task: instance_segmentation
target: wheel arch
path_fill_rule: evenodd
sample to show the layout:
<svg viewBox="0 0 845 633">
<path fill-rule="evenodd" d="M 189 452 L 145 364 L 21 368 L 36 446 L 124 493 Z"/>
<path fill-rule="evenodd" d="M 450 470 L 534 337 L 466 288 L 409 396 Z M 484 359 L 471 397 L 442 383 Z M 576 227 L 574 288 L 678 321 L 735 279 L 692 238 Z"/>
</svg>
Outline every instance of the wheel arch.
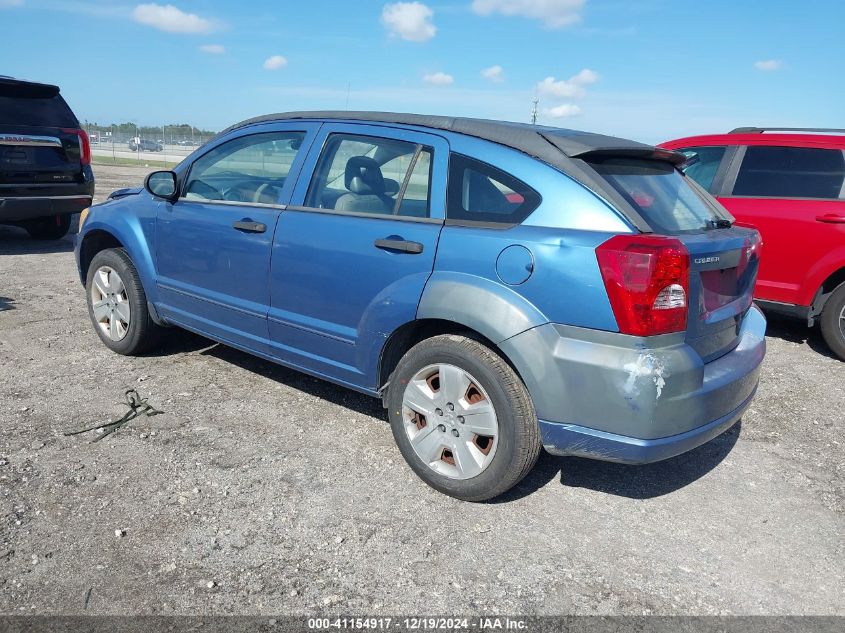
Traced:
<svg viewBox="0 0 845 633">
<path fill-rule="evenodd" d="M 428 318 L 415 320 L 404 324 L 395 330 L 387 340 L 381 351 L 378 368 L 378 387 L 383 397 L 386 392 L 385 388 L 389 383 L 392 374 L 402 357 L 415 345 L 431 337 L 447 334 L 454 334 L 466 336 L 477 340 L 497 354 L 511 366 L 523 382 L 525 382 L 518 368 L 497 344 L 483 334 L 459 322 L 435 318 Z"/>
<path fill-rule="evenodd" d="M 84 231 L 80 236 L 78 265 L 82 283 L 86 283 L 88 271 L 91 262 L 97 253 L 108 248 L 124 248 L 138 273 L 148 300 L 154 303 L 158 300 L 155 284 L 155 270 L 150 246 L 145 232 L 140 224 L 136 220 L 110 223 L 107 224 L 99 221 L 93 222 L 89 219 L 85 224 Z"/>
<path fill-rule="evenodd" d="M 96 254 L 104 250 L 111 248 L 125 248 L 124 244 L 116 237 L 111 233 L 102 229 L 94 229 L 85 234 L 80 245 L 79 264 L 80 275 L 83 283 L 86 283 L 89 268 L 92 261 Z"/>
<path fill-rule="evenodd" d="M 843 266 L 829 274 L 819 287 L 811 305 L 810 318 L 813 319 L 821 314 L 828 300 L 835 290 L 845 282 L 845 264 Z"/>
</svg>

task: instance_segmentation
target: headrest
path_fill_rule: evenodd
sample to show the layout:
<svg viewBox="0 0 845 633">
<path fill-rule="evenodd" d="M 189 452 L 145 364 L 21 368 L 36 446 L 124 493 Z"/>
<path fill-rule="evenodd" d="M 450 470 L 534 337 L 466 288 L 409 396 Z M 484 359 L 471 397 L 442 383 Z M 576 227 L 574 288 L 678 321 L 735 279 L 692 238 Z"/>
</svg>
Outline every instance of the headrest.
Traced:
<svg viewBox="0 0 845 633">
<path fill-rule="evenodd" d="M 345 169 L 345 185 L 346 189 L 353 193 L 360 194 L 373 194 L 380 195 L 384 194 L 385 188 L 385 182 L 379 164 L 372 158 L 364 156 L 351 157 L 347 162 Z"/>
</svg>

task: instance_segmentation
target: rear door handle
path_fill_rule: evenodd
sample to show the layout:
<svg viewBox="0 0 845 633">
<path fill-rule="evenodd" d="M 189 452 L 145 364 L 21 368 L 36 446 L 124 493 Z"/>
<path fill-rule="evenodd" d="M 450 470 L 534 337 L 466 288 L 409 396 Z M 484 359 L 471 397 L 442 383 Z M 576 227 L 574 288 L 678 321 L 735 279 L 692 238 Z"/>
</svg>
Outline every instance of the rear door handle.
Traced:
<svg viewBox="0 0 845 633">
<path fill-rule="evenodd" d="M 831 213 L 822 215 L 816 216 L 816 221 L 826 223 L 841 224 L 845 224 L 845 216 L 840 215 Z"/>
<path fill-rule="evenodd" d="M 422 244 L 418 242 L 399 239 L 392 239 L 386 238 L 375 240 L 374 245 L 378 248 L 385 250 L 401 252 L 411 254 L 418 254 L 422 253 L 424 248 Z"/>
<path fill-rule="evenodd" d="M 267 228 L 265 224 L 249 220 L 233 221 L 232 227 L 240 231 L 255 233 L 264 233 Z"/>
</svg>

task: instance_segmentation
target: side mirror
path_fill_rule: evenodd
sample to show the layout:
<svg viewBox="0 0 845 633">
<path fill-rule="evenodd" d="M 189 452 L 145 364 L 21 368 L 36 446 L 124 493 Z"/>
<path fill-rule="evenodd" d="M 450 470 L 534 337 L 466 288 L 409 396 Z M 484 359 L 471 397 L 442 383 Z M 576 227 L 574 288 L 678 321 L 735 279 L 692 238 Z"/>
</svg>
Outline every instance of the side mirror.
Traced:
<svg viewBox="0 0 845 633">
<path fill-rule="evenodd" d="M 178 196 L 177 177 L 173 171 L 156 171 L 149 174 L 146 178 L 144 184 L 145 189 L 154 196 L 164 198 L 169 200 L 173 200 Z"/>
</svg>

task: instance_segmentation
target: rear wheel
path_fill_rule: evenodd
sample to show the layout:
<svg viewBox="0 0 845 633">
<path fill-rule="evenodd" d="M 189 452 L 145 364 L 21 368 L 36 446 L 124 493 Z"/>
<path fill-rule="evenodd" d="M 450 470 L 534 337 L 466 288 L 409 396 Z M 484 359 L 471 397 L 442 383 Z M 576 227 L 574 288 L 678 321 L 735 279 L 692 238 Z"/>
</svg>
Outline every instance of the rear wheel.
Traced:
<svg viewBox="0 0 845 633">
<path fill-rule="evenodd" d="M 442 335 L 425 340 L 408 351 L 400 361 L 392 377 L 387 399 L 392 430 L 399 449 L 414 472 L 430 486 L 443 493 L 466 501 L 483 501 L 501 495 L 522 480 L 536 462 L 541 447 L 538 423 L 530 396 L 517 374 L 500 356 L 478 341 L 464 336 Z"/>
<path fill-rule="evenodd" d="M 97 333 L 103 343 L 111 350 L 124 355 L 136 355 L 148 349 L 160 339 L 161 327 L 155 324 L 148 310 L 146 296 L 136 269 L 124 249 L 106 249 L 96 254 L 89 267 L 86 286 L 89 315 Z"/>
<path fill-rule="evenodd" d="M 845 361 L 845 282 L 836 288 L 826 303 L 821 315 L 820 324 L 823 338 L 834 354 Z"/>
<path fill-rule="evenodd" d="M 71 215 L 57 215 L 48 217 L 40 218 L 25 223 L 24 227 L 32 238 L 42 240 L 55 240 L 60 239 L 66 235 L 70 229 Z"/>
</svg>

